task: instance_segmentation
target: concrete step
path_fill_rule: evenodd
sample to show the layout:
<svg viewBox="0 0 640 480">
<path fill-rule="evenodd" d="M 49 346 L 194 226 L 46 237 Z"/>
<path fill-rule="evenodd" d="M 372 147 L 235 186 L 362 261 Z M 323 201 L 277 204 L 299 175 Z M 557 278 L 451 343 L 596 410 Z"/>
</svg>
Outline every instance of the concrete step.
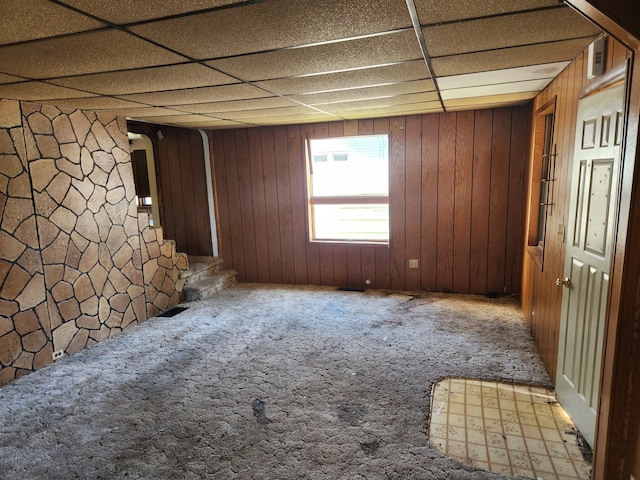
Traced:
<svg viewBox="0 0 640 480">
<path fill-rule="evenodd" d="M 234 270 L 222 270 L 200 278 L 195 281 L 189 280 L 183 289 L 186 301 L 196 301 L 210 298 L 228 287 L 236 284 L 236 278 L 237 272 Z"/>
<path fill-rule="evenodd" d="M 184 271 L 180 272 L 180 278 L 185 279 L 187 284 L 199 281 L 199 280 L 222 270 L 224 266 L 223 259 L 218 257 L 194 256 L 188 256 L 188 269 Z"/>
</svg>

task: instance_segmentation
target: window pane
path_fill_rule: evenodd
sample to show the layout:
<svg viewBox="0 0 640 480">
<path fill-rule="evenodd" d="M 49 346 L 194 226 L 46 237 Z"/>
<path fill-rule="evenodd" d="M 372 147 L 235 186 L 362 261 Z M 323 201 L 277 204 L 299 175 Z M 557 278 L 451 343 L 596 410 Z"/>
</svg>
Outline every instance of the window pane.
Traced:
<svg viewBox="0 0 640 480">
<path fill-rule="evenodd" d="M 352 205 L 313 205 L 312 209 L 315 226 L 313 240 L 322 240 L 389 241 L 389 209 L 387 204 L 380 205 L 378 204 Z"/>
<path fill-rule="evenodd" d="M 310 140 L 311 155 L 314 160 L 311 172 L 311 196 L 318 197 L 369 195 L 387 196 L 389 188 L 388 157 L 388 135 L 369 135 L 367 136 L 328 138 Z M 327 161 L 318 162 L 316 158 L 325 157 Z"/>
</svg>

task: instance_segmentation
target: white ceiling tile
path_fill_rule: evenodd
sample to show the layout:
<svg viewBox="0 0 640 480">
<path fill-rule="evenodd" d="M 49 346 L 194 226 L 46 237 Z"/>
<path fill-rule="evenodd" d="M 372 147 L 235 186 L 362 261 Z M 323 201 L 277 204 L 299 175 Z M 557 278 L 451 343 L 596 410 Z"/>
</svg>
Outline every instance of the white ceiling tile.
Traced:
<svg viewBox="0 0 640 480">
<path fill-rule="evenodd" d="M 487 85 L 547 78 L 553 78 L 559 74 L 562 70 L 568 66 L 571 62 L 557 62 L 552 64 L 535 65 L 515 68 L 476 73 L 442 77 L 438 77 L 438 85 L 441 90 L 460 88 L 482 85 Z"/>
<path fill-rule="evenodd" d="M 489 85 L 485 85 L 447 90 L 441 90 L 442 100 L 448 100 L 460 98 L 480 97 L 504 94 L 538 91 L 542 90 L 549 84 L 552 79 L 541 79 L 518 82 Z"/>
</svg>

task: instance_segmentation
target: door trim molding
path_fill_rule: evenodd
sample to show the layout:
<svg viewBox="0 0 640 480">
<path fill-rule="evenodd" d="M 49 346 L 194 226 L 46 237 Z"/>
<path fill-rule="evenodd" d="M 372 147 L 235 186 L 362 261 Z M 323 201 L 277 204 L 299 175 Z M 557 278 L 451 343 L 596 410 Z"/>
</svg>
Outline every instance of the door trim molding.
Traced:
<svg viewBox="0 0 640 480">
<path fill-rule="evenodd" d="M 611 290 L 608 311 L 600 388 L 601 392 L 596 430 L 596 441 L 593 471 L 593 479 L 623 479 L 631 413 L 631 396 L 634 386 L 632 381 L 633 369 L 630 365 L 635 348 L 633 334 L 635 326 L 634 322 L 637 274 L 634 267 L 633 246 L 640 236 L 638 219 L 634 219 L 634 213 L 640 209 L 638 192 L 634 192 L 633 185 L 640 185 L 640 169 L 635 168 L 636 164 L 640 165 L 638 143 L 640 122 L 640 64 L 636 61 L 631 64 L 628 72 L 626 110 L 627 108 L 620 186 L 614 254 L 611 276 Z M 635 59 L 640 59 L 640 49 L 633 54 Z"/>
</svg>

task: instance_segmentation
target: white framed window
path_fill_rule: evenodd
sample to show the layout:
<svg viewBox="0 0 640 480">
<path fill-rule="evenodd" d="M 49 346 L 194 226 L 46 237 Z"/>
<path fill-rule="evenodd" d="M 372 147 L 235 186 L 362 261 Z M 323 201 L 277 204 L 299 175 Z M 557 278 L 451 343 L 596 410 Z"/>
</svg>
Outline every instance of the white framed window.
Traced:
<svg viewBox="0 0 640 480">
<path fill-rule="evenodd" d="M 389 239 L 389 139 L 387 134 L 313 139 L 308 141 L 307 170 L 307 187 L 309 215 L 309 237 L 311 241 L 335 242 L 388 243 Z"/>
</svg>

